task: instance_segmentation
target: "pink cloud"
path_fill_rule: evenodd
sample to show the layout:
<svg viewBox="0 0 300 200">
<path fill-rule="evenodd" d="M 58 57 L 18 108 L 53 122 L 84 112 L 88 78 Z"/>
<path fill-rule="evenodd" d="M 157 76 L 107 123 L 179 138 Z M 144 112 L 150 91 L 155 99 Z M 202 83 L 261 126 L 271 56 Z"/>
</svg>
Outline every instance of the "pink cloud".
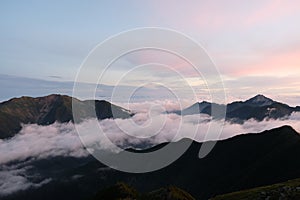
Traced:
<svg viewBox="0 0 300 200">
<path fill-rule="evenodd" d="M 235 63 L 233 67 L 230 68 L 230 70 L 226 71 L 226 67 L 223 71 L 223 73 L 227 73 L 233 76 L 251 76 L 255 75 L 276 76 L 284 76 L 291 75 L 300 74 L 300 48 L 297 50 L 291 50 L 284 52 L 269 52 L 260 55 L 257 59 L 253 59 L 250 63 Z"/>
<path fill-rule="evenodd" d="M 247 24 L 250 25 L 266 22 L 269 22 L 278 20 L 281 18 L 287 17 L 291 15 L 296 12 L 297 13 L 300 6 L 300 2 L 298 1 L 292 1 L 286 0 L 288 1 L 278 0 L 269 0 L 264 2 L 262 0 L 262 6 L 261 6 L 250 15 L 247 21 Z"/>
<path fill-rule="evenodd" d="M 174 1 L 167 0 L 165 1 L 152 1 L 146 5 L 154 14 L 150 20 L 151 23 L 162 22 L 166 24 L 167 26 L 193 30 L 213 32 L 235 29 L 242 31 L 246 28 L 252 28 L 258 24 L 269 23 L 277 20 L 286 16 L 289 16 L 293 13 L 298 13 L 298 9 L 300 6 L 300 2 L 298 1 L 267 0 L 246 2 L 234 0 L 214 1 L 195 1 L 191 3 L 179 2 L 174 3 Z"/>
<path fill-rule="evenodd" d="M 126 59 L 130 61 L 130 62 L 133 66 L 137 66 L 150 63 L 156 63 L 161 64 L 166 66 L 167 67 L 157 66 L 153 65 L 152 69 L 158 72 L 168 72 L 174 74 L 178 73 L 178 75 L 181 75 L 185 77 L 190 77 L 199 76 L 199 75 L 192 65 L 187 61 L 181 57 L 177 55 L 170 52 L 159 50 L 152 49 L 148 50 L 142 50 L 133 52 L 130 54 L 126 56 Z"/>
</svg>

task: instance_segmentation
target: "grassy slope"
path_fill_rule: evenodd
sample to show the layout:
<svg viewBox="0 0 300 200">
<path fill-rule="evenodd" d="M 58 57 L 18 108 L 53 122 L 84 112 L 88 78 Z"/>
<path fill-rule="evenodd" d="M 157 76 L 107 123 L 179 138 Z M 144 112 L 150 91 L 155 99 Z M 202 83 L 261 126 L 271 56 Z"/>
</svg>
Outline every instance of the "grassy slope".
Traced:
<svg viewBox="0 0 300 200">
<path fill-rule="evenodd" d="M 183 190 L 178 188 L 174 186 L 170 186 L 158 189 L 149 193 L 143 193 L 145 194 L 140 193 L 134 188 L 124 183 L 119 182 L 115 185 L 107 188 L 98 192 L 92 200 L 196 200 L 191 195 Z"/>
<path fill-rule="evenodd" d="M 277 199 L 281 199 L 296 200 L 300 199 L 300 179 L 294 179 L 296 180 L 292 180 L 285 182 L 277 184 L 266 186 L 250 189 L 227 194 L 217 196 L 211 199 L 212 200 L 243 200 L 264 199 L 270 199 L 268 200 Z"/>
</svg>

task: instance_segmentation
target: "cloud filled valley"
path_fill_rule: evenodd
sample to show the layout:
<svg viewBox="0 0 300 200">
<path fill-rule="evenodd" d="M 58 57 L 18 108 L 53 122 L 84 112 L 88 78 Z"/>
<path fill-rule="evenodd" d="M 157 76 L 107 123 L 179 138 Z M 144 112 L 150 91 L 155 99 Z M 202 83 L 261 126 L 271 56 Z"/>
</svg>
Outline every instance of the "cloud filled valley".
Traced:
<svg viewBox="0 0 300 200">
<path fill-rule="evenodd" d="M 154 103 L 149 112 L 144 108 L 150 104 L 133 105 L 138 109 L 133 117 L 128 119 L 107 119 L 99 121 L 92 119 L 87 120 L 75 126 L 73 123 L 56 123 L 46 126 L 42 126 L 35 124 L 28 124 L 21 126 L 23 127 L 19 134 L 10 139 L 0 140 L 0 195 L 4 195 L 29 188 L 35 188 L 47 183 L 51 182 L 51 177 L 43 176 L 38 174 L 32 173 L 33 163 L 39 160 L 44 160 L 57 157 L 72 158 L 80 159 L 89 157 L 89 154 L 82 144 L 77 132 L 78 129 L 96 133 L 100 130 L 105 134 L 100 137 L 92 134 L 81 135 L 90 145 L 97 144 L 101 148 L 106 150 L 119 151 L 119 147 L 124 149 L 133 147 L 138 148 L 144 148 L 165 142 L 177 141 L 183 138 L 190 138 L 199 142 L 203 142 L 207 138 L 206 133 L 209 127 L 213 126 L 223 127 L 221 135 L 216 134 L 208 138 L 211 140 L 221 140 L 232 137 L 236 135 L 248 133 L 258 133 L 270 129 L 286 125 L 292 126 L 296 131 L 300 132 L 300 113 L 296 112 L 287 118 L 275 120 L 264 120 L 260 122 L 253 119 L 248 120 L 241 124 L 212 120 L 210 116 L 204 114 L 198 115 L 190 115 L 182 116 L 175 114 L 166 114 L 164 110 Z M 174 103 L 165 110 L 171 110 L 175 108 Z M 96 122 L 100 126 L 95 126 Z"/>
</svg>

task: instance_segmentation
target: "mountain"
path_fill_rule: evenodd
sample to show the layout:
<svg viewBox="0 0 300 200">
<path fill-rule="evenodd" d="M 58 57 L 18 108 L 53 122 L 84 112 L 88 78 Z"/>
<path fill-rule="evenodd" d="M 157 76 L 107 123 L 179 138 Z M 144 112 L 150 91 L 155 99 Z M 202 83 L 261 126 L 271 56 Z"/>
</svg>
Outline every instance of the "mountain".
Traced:
<svg viewBox="0 0 300 200">
<path fill-rule="evenodd" d="M 2 198 L 4 200 L 26 199 L 34 200 L 43 198 L 44 200 L 57 199 L 85 199 L 94 197 L 99 189 L 104 189 L 108 186 L 121 182 L 129 183 L 139 191 L 143 193 L 150 193 L 158 188 L 164 188 L 169 185 L 173 185 L 187 192 L 197 199 L 208 199 L 219 195 L 286 181 L 291 179 L 300 178 L 300 136 L 294 129 L 289 126 L 285 126 L 259 133 L 248 134 L 236 136 L 232 138 L 218 142 L 210 154 L 206 157 L 202 159 L 198 159 L 199 149 L 203 143 L 193 142 L 189 149 L 177 160 L 170 165 L 160 170 L 154 172 L 142 174 L 134 174 L 122 172 L 111 169 L 100 163 L 92 157 L 78 159 L 56 158 L 32 161 L 30 170 L 31 174 L 39 174 L 39 178 L 49 178 L 53 181 L 38 188 L 33 188 Z M 153 151 L 161 147 L 166 144 L 161 144 L 150 149 L 136 152 L 142 152 Z M 167 189 L 164 189 L 154 194 L 164 194 Z M 179 143 L 184 142 L 189 139 L 185 139 L 177 142 Z"/>
<path fill-rule="evenodd" d="M 104 189 L 98 192 L 92 200 L 195 200 L 191 195 L 184 191 L 174 186 L 170 186 L 161 188 L 157 190 L 148 193 L 142 194 L 144 193 L 138 193 L 136 189 L 124 183 L 118 183 L 113 186 Z"/>
<path fill-rule="evenodd" d="M 52 124 L 57 121 L 62 123 L 66 122 L 73 121 L 72 104 L 72 99 L 78 106 L 82 121 L 84 119 L 96 117 L 99 119 L 114 118 L 127 118 L 133 115 L 129 111 L 106 101 L 92 100 L 81 101 L 77 99 L 64 95 L 53 94 L 48 96 L 34 98 L 30 97 L 13 98 L 0 104 L 0 132 L 0 139 L 8 138 L 13 136 L 21 130 L 23 124 L 31 124 L 35 123 L 41 125 L 47 125 Z M 259 121 L 267 118 L 276 119 L 288 116 L 293 112 L 300 112 L 300 107 L 298 106 L 294 108 L 287 105 L 272 100 L 262 95 L 258 95 L 244 102 L 234 102 L 227 105 L 227 110 L 226 119 L 234 122 L 241 123 L 246 120 L 253 118 Z M 225 109 L 225 105 L 221 105 L 204 101 L 205 102 L 197 103 L 181 111 L 177 111 L 174 113 L 185 115 L 189 115 L 201 113 L 211 114 L 212 105 L 219 109 Z M 95 110 L 96 112 L 96 116 L 94 116 Z"/>
<path fill-rule="evenodd" d="M 206 101 L 202 101 L 204 102 L 194 104 L 191 106 L 183 110 L 181 113 L 183 115 L 189 115 L 198 114 L 202 112 L 203 112 L 204 109 L 212 105 L 210 104 L 212 103 L 210 103 Z M 181 112 L 179 112 L 177 112 L 179 113 Z"/>
<path fill-rule="evenodd" d="M 89 118 L 93 117 L 93 108 L 95 108 L 97 117 L 98 119 L 115 118 L 129 118 L 132 114 L 127 110 L 122 108 L 105 101 L 93 100 L 80 101 L 80 100 L 64 95 L 53 94 L 48 96 L 35 98 L 29 97 L 14 98 L 6 102 L 0 103 L 0 139 L 8 138 L 13 136 L 21 130 L 21 124 L 31 124 L 35 123 L 41 125 L 47 125 L 52 124 L 57 121 L 62 123 L 66 122 L 73 121 L 72 104 L 72 99 L 77 104 L 80 110 L 82 118 Z"/>
<path fill-rule="evenodd" d="M 106 188 L 98 192 L 97 193 L 93 199 L 94 200 L 103 200 L 107 199 L 114 200 L 130 200 L 137 199 L 139 195 L 137 191 L 132 187 L 131 187 L 124 183 L 118 183 L 113 186 Z"/>
<path fill-rule="evenodd" d="M 225 105 L 227 106 L 208 102 L 204 101 L 200 103 L 193 104 L 193 105 L 181 111 L 177 111 L 174 113 L 185 115 L 190 115 L 197 114 L 201 113 L 211 115 L 211 110 L 213 105 L 217 109 L 221 110 L 226 108 L 226 120 L 234 122 L 241 123 L 246 120 L 248 120 L 252 118 L 258 121 L 261 121 L 265 119 L 276 119 L 283 118 L 290 115 L 294 112 L 300 112 L 300 106 L 295 107 L 291 107 L 285 104 L 279 102 L 273 101 L 273 100 L 262 95 L 258 95 L 246 101 L 238 101 Z"/>
<path fill-rule="evenodd" d="M 177 187 L 173 186 L 167 186 L 169 187 L 164 187 L 157 190 L 151 192 L 145 195 L 144 200 L 163 200 L 161 199 L 168 200 L 195 200 L 195 198 L 185 191 Z"/>
<path fill-rule="evenodd" d="M 271 199 L 292 200 L 296 200 L 300 199 L 300 179 L 293 179 L 295 180 L 290 180 L 286 182 L 271 185 L 255 188 L 254 188 L 247 190 L 239 191 L 227 194 L 221 195 L 219 195 L 213 198 L 210 199 L 213 200 L 239 200 L 243 199 L 243 200 L 264 199 Z"/>
<path fill-rule="evenodd" d="M 259 95 L 261 94 L 254 96 L 256 97 L 251 98 L 248 100 L 244 102 L 246 104 L 252 106 L 259 106 L 257 107 L 269 106 L 273 104 L 275 102 L 272 99 L 268 98 L 263 95 Z"/>
</svg>

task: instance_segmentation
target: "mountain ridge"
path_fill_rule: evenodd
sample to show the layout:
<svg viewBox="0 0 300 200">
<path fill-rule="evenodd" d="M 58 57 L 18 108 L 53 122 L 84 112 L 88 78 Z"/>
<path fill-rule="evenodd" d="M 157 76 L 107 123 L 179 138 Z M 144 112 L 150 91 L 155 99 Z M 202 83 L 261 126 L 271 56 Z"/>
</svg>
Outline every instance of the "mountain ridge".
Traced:
<svg viewBox="0 0 300 200">
<path fill-rule="evenodd" d="M 210 199 L 211 200 L 238 200 L 242 199 L 246 200 L 259 199 L 271 199 L 292 200 L 296 200 L 300 199 L 300 179 L 295 179 L 291 180 L 288 180 L 288 181 L 260 187 L 248 189 L 246 190 L 238 191 L 231 193 L 219 195 Z"/>
<path fill-rule="evenodd" d="M 73 121 L 72 103 L 76 103 L 77 107 L 75 108 L 79 109 L 81 119 L 93 118 L 95 115 L 98 119 L 117 118 L 127 118 L 132 116 L 132 112 L 103 100 L 89 100 L 81 101 L 75 98 L 66 95 L 52 94 L 44 97 L 31 97 L 25 96 L 18 98 L 13 98 L 7 101 L 0 103 L 0 124 L 3 124 L 0 128 L 0 139 L 5 139 L 13 136 L 21 130 L 23 124 L 30 124 L 35 123 L 39 125 L 47 125 L 52 124 L 57 121 L 63 123 Z"/>
<path fill-rule="evenodd" d="M 130 111 L 103 100 L 89 100 L 81 101 L 75 98 L 66 95 L 54 94 L 41 97 L 33 97 L 25 96 L 17 98 L 13 98 L 7 101 L 0 103 L 0 122 L 2 125 L 0 128 L 0 139 L 5 139 L 13 136 L 21 130 L 23 124 L 28 124 L 35 123 L 41 125 L 46 125 L 53 124 L 55 121 L 63 123 L 73 121 L 72 102 L 75 102 L 79 109 L 80 117 L 79 121 L 83 119 L 97 117 L 98 119 L 117 118 L 127 118 L 133 115 Z M 259 94 L 245 101 L 238 101 L 227 104 L 226 120 L 236 123 L 241 123 L 252 118 L 258 121 L 261 121 L 265 119 L 279 119 L 289 116 L 294 112 L 300 112 L 300 106 L 295 107 L 291 107 L 286 104 L 274 101 L 271 99 Z M 225 105 L 223 105 L 204 101 L 200 103 L 196 103 L 189 107 L 181 111 L 175 111 L 176 114 L 187 115 L 197 114 L 201 113 L 211 115 L 212 105 L 221 110 L 225 108 Z"/>
<path fill-rule="evenodd" d="M 219 110 L 226 110 L 226 120 L 236 123 L 242 123 L 247 120 L 252 119 L 259 121 L 266 119 L 278 119 L 283 118 L 289 116 L 294 112 L 300 112 L 300 107 L 298 106 L 294 107 L 290 107 L 289 105 L 279 102 L 273 100 L 260 94 L 259 94 L 245 101 L 235 101 L 226 105 L 222 104 L 212 103 L 206 101 L 198 102 L 186 108 L 181 111 L 175 111 L 175 113 L 181 115 L 185 115 L 204 114 L 211 115 L 211 111 L 213 106 Z"/>
<path fill-rule="evenodd" d="M 183 190 L 174 186 L 169 186 L 165 187 L 146 193 L 142 193 L 142 194 L 139 192 L 134 188 L 124 183 L 120 182 L 119 182 L 114 185 L 106 188 L 99 191 L 92 200 L 163 200 L 195 200 L 190 194 Z"/>
</svg>

